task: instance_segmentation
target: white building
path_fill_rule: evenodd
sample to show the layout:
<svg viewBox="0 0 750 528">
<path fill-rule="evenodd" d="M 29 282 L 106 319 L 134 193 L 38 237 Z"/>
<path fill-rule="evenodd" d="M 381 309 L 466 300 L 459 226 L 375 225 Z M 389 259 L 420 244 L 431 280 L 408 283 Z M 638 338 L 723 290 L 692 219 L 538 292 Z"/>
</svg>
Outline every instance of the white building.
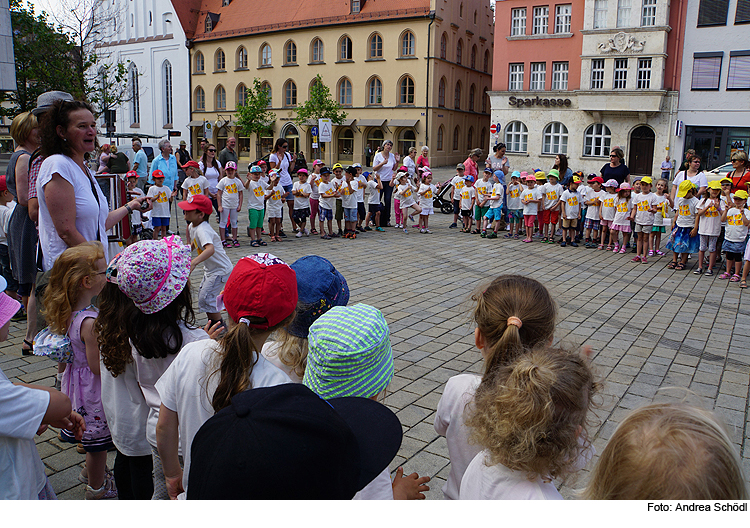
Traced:
<svg viewBox="0 0 750 528">
<path fill-rule="evenodd" d="M 750 141 L 750 22 L 750 0 L 688 0 L 687 5 L 687 16 L 683 57 L 681 89 L 677 117 L 682 123 L 682 135 L 676 138 L 675 157 L 683 161 L 685 151 L 692 148 L 702 157 L 703 166 L 710 169 L 729 162 L 732 150 L 741 149 L 748 153 Z"/>
</svg>

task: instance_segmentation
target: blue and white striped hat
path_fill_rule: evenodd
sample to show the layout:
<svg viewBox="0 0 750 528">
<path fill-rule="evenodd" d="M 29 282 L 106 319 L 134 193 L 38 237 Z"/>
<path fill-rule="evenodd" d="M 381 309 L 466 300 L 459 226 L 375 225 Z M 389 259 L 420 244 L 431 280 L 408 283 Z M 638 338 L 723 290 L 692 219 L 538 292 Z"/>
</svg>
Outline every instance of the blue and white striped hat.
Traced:
<svg viewBox="0 0 750 528">
<path fill-rule="evenodd" d="M 394 366 L 388 326 L 381 312 L 372 306 L 360 303 L 349 307 L 334 307 L 319 317 L 309 328 L 309 348 L 303 383 L 321 397 L 325 399 L 341 397 L 363 397 L 368 398 L 378 394 L 387 387 L 394 373 Z"/>
</svg>

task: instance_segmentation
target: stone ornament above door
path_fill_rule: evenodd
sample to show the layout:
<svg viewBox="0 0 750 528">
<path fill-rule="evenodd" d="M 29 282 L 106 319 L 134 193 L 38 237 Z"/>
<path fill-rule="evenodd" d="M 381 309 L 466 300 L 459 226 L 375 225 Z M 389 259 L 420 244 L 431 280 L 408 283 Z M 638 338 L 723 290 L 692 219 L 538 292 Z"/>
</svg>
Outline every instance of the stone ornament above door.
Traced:
<svg viewBox="0 0 750 528">
<path fill-rule="evenodd" d="M 645 44 L 645 40 L 638 40 L 632 35 L 628 35 L 623 32 L 619 32 L 605 42 L 599 43 L 598 48 L 600 53 L 627 53 L 625 52 L 639 53 L 643 51 Z"/>
</svg>

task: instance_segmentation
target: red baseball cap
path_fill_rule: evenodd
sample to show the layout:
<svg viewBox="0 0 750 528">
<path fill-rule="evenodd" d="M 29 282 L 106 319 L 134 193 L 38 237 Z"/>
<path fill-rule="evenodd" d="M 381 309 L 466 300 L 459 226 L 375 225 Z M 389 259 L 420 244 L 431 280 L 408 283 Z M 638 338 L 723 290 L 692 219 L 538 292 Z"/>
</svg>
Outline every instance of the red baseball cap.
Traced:
<svg viewBox="0 0 750 528">
<path fill-rule="evenodd" d="M 277 325 L 292 314 L 296 309 L 298 298 L 296 274 L 293 269 L 280 259 L 269 253 L 261 253 L 242 258 L 236 265 L 227 280 L 223 295 L 223 303 L 229 315 L 235 322 L 248 324 L 249 327 L 266 330 Z M 267 323 L 255 324 L 241 320 L 248 317 L 254 317 L 265 319 Z"/>
<path fill-rule="evenodd" d="M 152 176 L 154 179 L 159 178 L 165 178 L 165 177 L 164 173 L 160 170 L 156 169 L 158 170 L 153 171 Z"/>
<path fill-rule="evenodd" d="M 200 169 L 200 166 L 196 161 L 192 160 L 191 160 L 186 163 L 182 165 L 183 169 L 188 168 L 193 168 Z"/>
<path fill-rule="evenodd" d="M 587 181 L 592 182 L 597 182 L 601 184 L 605 183 L 604 182 L 603 178 L 599 176 L 595 176 L 597 177 L 591 178 Z"/>
<path fill-rule="evenodd" d="M 138 178 L 138 175 L 136 171 L 131 171 L 133 170 L 126 172 L 126 179 L 128 179 L 132 177 Z"/>
<path fill-rule="evenodd" d="M 193 210 L 197 210 L 209 215 L 211 214 L 213 207 L 211 200 L 206 196 L 202 194 L 196 194 L 188 197 L 187 201 L 182 201 L 178 203 L 178 206 L 185 211 Z"/>
<path fill-rule="evenodd" d="M 6 176 L 4 175 L 0 175 L 0 192 L 3 192 L 7 190 L 7 183 Z"/>
</svg>

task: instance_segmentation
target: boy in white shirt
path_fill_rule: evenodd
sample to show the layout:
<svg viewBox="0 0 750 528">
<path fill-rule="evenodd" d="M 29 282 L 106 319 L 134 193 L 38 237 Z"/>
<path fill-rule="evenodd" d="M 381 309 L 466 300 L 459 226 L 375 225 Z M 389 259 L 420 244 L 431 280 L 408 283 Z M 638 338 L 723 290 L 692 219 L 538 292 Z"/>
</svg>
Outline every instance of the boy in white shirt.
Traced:
<svg viewBox="0 0 750 528">
<path fill-rule="evenodd" d="M 438 190 L 437 186 L 432 184 L 432 173 L 426 169 L 422 173 L 422 181 L 417 192 L 419 199 L 419 204 L 422 209 L 420 213 L 419 220 L 420 233 L 425 233 L 430 234 L 431 232 L 428 227 L 429 215 L 433 214 L 434 197 Z"/>
<path fill-rule="evenodd" d="M 497 176 L 495 174 L 493 186 L 492 186 L 488 200 L 489 208 L 483 219 L 489 225 L 493 226 L 493 229 L 485 238 L 496 239 L 499 227 L 503 221 L 503 206 L 504 189 Z M 481 236 L 485 237 L 484 232 Z"/>
<path fill-rule="evenodd" d="M 341 195 L 335 183 L 329 181 L 331 174 L 329 167 L 323 167 L 320 171 L 320 182 L 318 188 L 320 197 L 319 202 L 319 218 L 321 238 L 327 240 L 339 236 L 333 232 L 333 227 L 332 223 L 333 217 L 333 209 L 336 205 L 336 198 Z M 326 220 L 328 224 L 328 234 L 325 233 L 324 224 Z"/>
<path fill-rule="evenodd" d="M 464 185 L 461 190 L 460 195 L 460 205 L 463 228 L 460 232 L 470 233 L 473 223 L 472 216 L 472 209 L 476 199 L 476 191 L 472 184 L 472 177 L 467 175 L 464 179 Z"/>
<path fill-rule="evenodd" d="M 493 182 L 489 180 L 492 176 L 492 169 L 485 167 L 482 178 L 474 186 L 476 193 L 476 203 L 474 213 L 477 223 L 477 227 L 472 234 L 481 234 L 482 238 L 486 238 L 486 225 L 487 221 L 485 217 L 490 207 L 489 198 L 492 192 Z"/>
<path fill-rule="evenodd" d="M 721 230 L 721 217 L 724 210 L 728 209 L 725 205 L 721 195 L 721 184 L 716 180 L 707 183 L 708 192 L 708 196 L 700 200 L 697 206 L 696 220 L 698 223 L 698 233 L 700 237 L 699 260 L 699 266 L 693 273 L 699 275 L 703 273 L 703 267 L 706 249 L 709 251 L 709 261 L 706 272 L 706 276 L 712 276 L 717 254 L 717 243 Z"/>
<path fill-rule="evenodd" d="M 248 233 L 251 239 L 251 247 L 267 246 L 266 242 L 262 240 L 261 233 L 263 225 L 265 208 L 265 192 L 269 186 L 260 179 L 263 174 L 263 170 L 259 165 L 254 165 L 250 169 L 245 187 L 248 191 L 248 216 L 249 220 Z"/>
<path fill-rule="evenodd" d="M 457 228 L 458 217 L 461 210 L 460 202 L 461 198 L 461 191 L 465 185 L 465 180 L 464 175 L 465 167 L 463 163 L 457 163 L 456 170 L 457 174 L 452 179 L 450 183 L 453 187 L 453 194 L 452 198 L 453 202 L 453 209 L 454 217 L 453 222 L 448 228 Z"/>
<path fill-rule="evenodd" d="M 726 219 L 725 239 L 722 247 L 726 256 L 726 272 L 719 276 L 720 280 L 729 278 L 731 282 L 741 281 L 739 273 L 743 258 L 746 253 L 746 245 L 748 230 L 750 223 L 750 212 L 747 208 L 748 193 L 744 190 L 737 190 L 733 195 L 733 206 L 722 213 L 722 219 Z M 744 289 L 744 285 L 740 282 L 740 287 Z"/>
<path fill-rule="evenodd" d="M 635 232 L 637 237 L 636 248 L 637 255 L 631 261 L 638 262 L 647 263 L 648 243 L 654 220 L 654 214 L 657 210 L 657 204 L 658 200 L 655 194 L 651 193 L 652 179 L 646 176 L 640 180 L 641 193 L 635 195 L 632 202 L 632 211 L 631 216 L 635 216 Z"/>
<path fill-rule="evenodd" d="M 521 173 L 518 171 L 514 171 L 511 176 L 511 182 L 507 187 L 506 191 L 507 199 L 507 204 L 509 216 L 510 230 L 506 238 L 513 238 L 518 239 L 521 224 L 523 220 L 523 205 L 521 201 L 521 194 L 523 191 L 523 187 L 520 182 Z"/>
<path fill-rule="evenodd" d="M 344 184 L 344 169 L 342 163 L 335 163 L 332 168 L 332 172 L 333 176 L 331 180 L 337 190 L 341 190 Z M 338 231 L 337 236 L 343 236 L 342 225 L 342 221 L 344 217 L 342 195 L 341 193 L 335 201 L 335 218 L 337 223 Z"/>
<path fill-rule="evenodd" d="M 177 191 L 172 191 L 167 187 L 163 185 L 165 177 L 162 171 L 157 169 L 152 174 L 154 184 L 149 189 L 147 195 L 152 204 L 152 209 L 150 217 L 154 231 L 154 239 L 163 238 L 167 236 L 167 232 L 169 227 L 171 214 L 169 205 L 173 196 L 177 195 Z"/>
<path fill-rule="evenodd" d="M 240 246 L 237 236 L 238 213 L 242 210 L 243 196 L 241 181 L 236 177 L 236 163 L 233 161 L 227 161 L 225 168 L 225 172 L 226 176 L 220 180 L 217 186 L 217 198 L 220 216 L 220 233 L 222 245 L 225 247 L 232 245 L 236 248 Z M 232 232 L 233 242 L 225 241 L 225 227 L 229 220 Z"/>
<path fill-rule="evenodd" d="M 375 230 L 383 232 L 384 228 L 379 227 L 380 211 L 381 206 L 380 201 L 380 191 L 382 190 L 383 186 L 379 176 L 376 171 L 369 175 L 369 180 L 367 184 L 368 192 L 368 210 L 365 222 L 365 231 L 371 231 L 370 222 L 374 220 Z"/>
<path fill-rule="evenodd" d="M 540 225 L 542 232 L 542 242 L 554 243 L 554 237 L 559 219 L 560 213 L 560 201 L 563 190 L 563 186 L 558 183 L 559 179 L 559 173 L 557 169 L 551 169 L 548 174 L 549 180 L 542 188 L 544 196 L 544 204 L 543 209 L 540 213 Z"/>
<path fill-rule="evenodd" d="M 292 193 L 294 197 L 294 203 L 293 218 L 295 222 L 300 228 L 295 237 L 309 236 L 310 231 L 306 229 L 306 221 L 310 214 L 310 196 L 312 193 L 311 185 L 307 183 L 308 175 L 307 169 L 302 168 L 297 171 L 298 181 L 293 184 Z"/>
<path fill-rule="evenodd" d="M 584 227 L 587 210 L 586 200 L 588 199 L 588 194 L 592 189 L 585 181 L 582 171 L 577 171 L 581 179 L 581 182 L 578 188 L 578 191 L 580 195 L 581 213 L 581 217 L 582 221 L 578 223 L 578 228 L 575 240 L 576 242 L 580 242 L 583 237 Z M 587 176 L 589 181 L 597 175 L 592 173 Z"/>
<path fill-rule="evenodd" d="M 567 190 L 562 193 L 561 198 L 562 229 L 563 231 L 562 240 L 560 246 L 565 248 L 567 244 L 573 247 L 579 247 L 575 240 L 578 223 L 581 217 L 581 198 L 577 189 L 581 182 L 581 178 L 574 174 Z"/>
<path fill-rule="evenodd" d="M 604 182 L 600 175 L 588 180 L 591 186 L 587 193 L 583 204 L 587 205 L 586 217 L 584 225 L 585 231 L 585 248 L 596 248 L 600 240 L 600 230 L 601 228 L 599 212 L 601 203 L 606 193 L 600 188 Z M 599 249 L 603 249 L 601 243 Z"/>
<path fill-rule="evenodd" d="M 204 194 L 208 196 L 209 183 L 205 176 L 202 175 L 199 164 L 192 160 L 183 165 L 183 169 L 187 176 L 181 187 L 183 190 L 183 200 L 187 200 L 188 196 L 198 194 Z"/>
<path fill-rule="evenodd" d="M 346 168 L 345 179 L 340 188 L 345 225 L 344 226 L 344 238 L 355 239 L 357 234 L 356 228 L 357 216 L 357 192 L 359 183 L 356 179 L 357 173 L 357 168 L 350 166 Z"/>
<path fill-rule="evenodd" d="M 276 169 L 272 169 L 269 173 L 269 184 L 265 194 L 266 206 L 266 214 L 268 218 L 269 230 L 270 238 L 271 242 L 281 242 L 281 235 L 280 237 L 283 206 L 285 202 L 284 196 L 286 195 L 283 188 L 280 184 L 280 172 Z"/>
<path fill-rule="evenodd" d="M 528 243 L 532 242 L 532 238 L 535 220 L 536 220 L 539 206 L 542 202 L 543 196 L 540 187 L 536 186 L 536 175 L 527 175 L 526 182 L 527 188 L 522 192 L 521 199 L 523 206 L 523 212 L 526 237 L 523 242 Z"/>
<path fill-rule="evenodd" d="M 363 173 L 362 168 L 360 163 L 356 163 L 351 166 L 357 170 L 357 174 L 355 178 L 357 199 L 357 212 L 358 216 L 356 226 L 356 230 L 362 232 L 366 231 L 362 225 L 367 213 L 364 201 L 364 192 L 367 185 L 367 180 Z"/>
</svg>

